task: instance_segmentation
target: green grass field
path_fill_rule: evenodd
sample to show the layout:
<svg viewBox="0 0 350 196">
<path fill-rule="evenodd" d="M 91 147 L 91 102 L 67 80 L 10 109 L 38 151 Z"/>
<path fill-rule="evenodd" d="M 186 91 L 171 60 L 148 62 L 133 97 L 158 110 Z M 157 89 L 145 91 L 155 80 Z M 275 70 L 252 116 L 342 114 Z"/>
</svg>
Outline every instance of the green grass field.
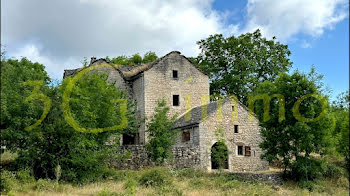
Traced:
<svg viewBox="0 0 350 196">
<path fill-rule="evenodd" d="M 15 174 L 8 171 L 2 171 L 2 180 L 3 186 L 7 187 L 7 193 L 1 195 L 84 195 L 108 196 L 113 195 L 119 196 L 124 195 L 191 195 L 195 196 L 224 195 L 266 195 L 270 196 L 275 195 L 349 195 L 349 182 L 347 178 L 343 177 L 335 179 L 320 179 L 312 183 L 312 191 L 300 188 L 297 183 L 288 181 L 279 186 L 257 181 L 252 181 L 241 179 L 232 174 L 226 173 L 208 173 L 192 169 L 172 170 L 165 168 L 152 168 L 136 171 L 127 170 L 125 171 L 114 171 L 112 175 L 106 180 L 88 184 L 80 185 L 76 185 L 46 180 L 35 180 L 24 171 Z"/>
</svg>

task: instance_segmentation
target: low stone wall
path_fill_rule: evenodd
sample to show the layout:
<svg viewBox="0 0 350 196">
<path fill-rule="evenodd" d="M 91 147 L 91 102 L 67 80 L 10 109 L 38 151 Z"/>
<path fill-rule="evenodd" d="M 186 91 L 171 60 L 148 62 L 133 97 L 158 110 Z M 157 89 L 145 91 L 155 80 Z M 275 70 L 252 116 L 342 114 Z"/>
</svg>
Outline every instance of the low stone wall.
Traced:
<svg viewBox="0 0 350 196">
<path fill-rule="evenodd" d="M 125 160 L 113 162 L 112 166 L 118 169 L 136 169 L 153 166 L 155 165 L 152 162 L 149 157 L 149 154 L 146 149 L 145 145 L 129 145 L 127 146 L 121 146 L 121 153 L 130 153 L 130 157 Z M 185 168 L 199 168 L 200 164 L 200 160 L 199 147 L 172 147 L 173 156 L 173 160 L 165 163 L 164 166 L 167 166 L 178 169 Z"/>
</svg>

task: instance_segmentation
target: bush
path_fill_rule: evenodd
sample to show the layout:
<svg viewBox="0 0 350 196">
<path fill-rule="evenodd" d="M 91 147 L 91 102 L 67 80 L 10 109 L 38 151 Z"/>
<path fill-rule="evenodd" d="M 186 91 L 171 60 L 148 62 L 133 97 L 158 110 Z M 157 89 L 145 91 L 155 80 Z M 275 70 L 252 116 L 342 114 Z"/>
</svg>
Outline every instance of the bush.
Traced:
<svg viewBox="0 0 350 196">
<path fill-rule="evenodd" d="M 16 175 L 18 180 L 22 183 L 30 183 L 35 181 L 34 177 L 32 176 L 30 170 L 28 169 L 24 169 L 26 170 L 21 170 L 17 171 Z"/>
<path fill-rule="evenodd" d="M 292 179 L 296 180 L 297 181 L 308 181 L 313 180 L 323 175 L 325 171 L 324 162 L 323 160 L 312 158 L 298 157 L 291 165 L 291 172 L 290 172 Z"/>
<path fill-rule="evenodd" d="M 137 182 L 133 179 L 129 179 L 125 182 L 124 186 L 124 190 L 125 188 L 129 194 L 134 195 L 135 195 L 137 186 Z"/>
<path fill-rule="evenodd" d="M 170 185 L 171 183 L 171 175 L 168 169 L 164 168 L 155 168 L 145 172 L 141 177 L 139 181 L 140 184 L 146 186 L 146 187 L 151 186 L 151 187 L 158 186 Z"/>
<path fill-rule="evenodd" d="M 15 173 L 6 170 L 2 170 L 1 173 L 0 188 L 0 192 L 5 193 L 7 193 L 11 191 L 14 187 L 18 186 L 18 181 L 17 181 Z"/>
<path fill-rule="evenodd" d="M 300 188 L 307 189 L 310 191 L 314 191 L 313 190 L 315 186 L 314 182 L 310 181 L 303 180 L 303 181 L 298 182 L 298 185 Z"/>
<path fill-rule="evenodd" d="M 323 174 L 324 177 L 333 178 L 339 178 L 344 177 L 345 173 L 343 168 L 340 167 L 333 163 L 327 162 L 325 162 L 324 165 L 325 170 Z"/>
<path fill-rule="evenodd" d="M 150 121 L 147 125 L 147 130 L 149 133 L 149 141 L 146 146 L 147 150 L 150 154 L 151 159 L 158 165 L 163 164 L 166 159 L 172 158 L 171 146 L 174 144 L 174 140 L 176 135 L 176 131 L 172 129 L 176 121 L 176 114 L 169 119 L 168 115 L 170 108 L 166 104 L 165 99 L 160 99 L 162 100 L 158 100 L 157 107 L 156 107 L 154 116 L 150 120 Z"/>
</svg>

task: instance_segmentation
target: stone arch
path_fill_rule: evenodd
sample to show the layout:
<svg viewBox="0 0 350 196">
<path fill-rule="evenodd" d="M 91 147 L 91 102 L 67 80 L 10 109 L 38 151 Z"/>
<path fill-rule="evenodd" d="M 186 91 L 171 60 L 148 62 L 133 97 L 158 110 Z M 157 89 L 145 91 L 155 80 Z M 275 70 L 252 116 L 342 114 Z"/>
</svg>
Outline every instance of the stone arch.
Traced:
<svg viewBox="0 0 350 196">
<path fill-rule="evenodd" d="M 220 141 L 219 141 L 215 143 L 214 143 L 211 148 L 211 169 L 229 169 L 229 154 L 227 146 L 224 142 Z"/>
</svg>

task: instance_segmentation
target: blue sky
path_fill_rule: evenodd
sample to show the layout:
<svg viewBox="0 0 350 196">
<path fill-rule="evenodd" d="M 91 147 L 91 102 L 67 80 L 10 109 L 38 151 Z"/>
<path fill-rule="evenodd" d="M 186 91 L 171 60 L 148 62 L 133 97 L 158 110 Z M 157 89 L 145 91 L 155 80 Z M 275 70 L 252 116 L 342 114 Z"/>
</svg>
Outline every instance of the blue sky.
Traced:
<svg viewBox="0 0 350 196">
<path fill-rule="evenodd" d="M 325 29 L 322 35 L 315 37 L 302 33 L 296 34 L 291 40 L 287 40 L 283 43 L 287 44 L 292 53 L 291 58 L 293 65 L 291 72 L 297 69 L 304 72 L 309 72 L 312 66 L 315 66 L 317 72 L 324 75 L 324 84 L 329 87 L 331 91 L 331 97 L 332 99 L 336 98 L 336 95 L 349 89 L 349 19 L 348 17 L 336 24 L 330 29 Z M 233 16 L 228 19 L 227 23 L 234 24 L 241 22 L 242 24 L 246 23 L 247 18 L 245 17 L 246 13 L 245 7 L 247 2 L 243 1 L 216 0 L 213 4 L 214 8 L 221 11 L 231 11 Z"/>
<path fill-rule="evenodd" d="M 199 51 L 196 41 L 206 38 L 211 34 L 220 33 L 225 36 L 238 35 L 260 29 L 265 37 L 270 38 L 275 35 L 279 41 L 288 45 L 292 53 L 293 70 L 297 69 L 308 72 L 313 64 L 319 73 L 324 74 L 324 82 L 332 91 L 332 99 L 337 94 L 349 89 L 349 2 L 345 0 L 250 0 L 243 1 L 219 0 L 179 0 L 175 1 L 155 0 L 151 2 L 144 0 L 114 1 L 108 0 L 62 0 L 58 1 L 34 0 L 13 0 L 2 2 L 1 11 L 2 15 L 1 19 L 2 41 L 8 56 L 16 58 L 24 56 L 33 61 L 37 61 L 45 65 L 48 73 L 52 78 L 60 80 L 63 74 L 63 70 L 80 67 L 83 58 L 125 55 L 131 55 L 135 53 L 143 54 L 149 51 L 154 51 L 160 56 L 164 55 L 173 50 L 177 50 L 187 56 L 196 56 Z"/>
</svg>

